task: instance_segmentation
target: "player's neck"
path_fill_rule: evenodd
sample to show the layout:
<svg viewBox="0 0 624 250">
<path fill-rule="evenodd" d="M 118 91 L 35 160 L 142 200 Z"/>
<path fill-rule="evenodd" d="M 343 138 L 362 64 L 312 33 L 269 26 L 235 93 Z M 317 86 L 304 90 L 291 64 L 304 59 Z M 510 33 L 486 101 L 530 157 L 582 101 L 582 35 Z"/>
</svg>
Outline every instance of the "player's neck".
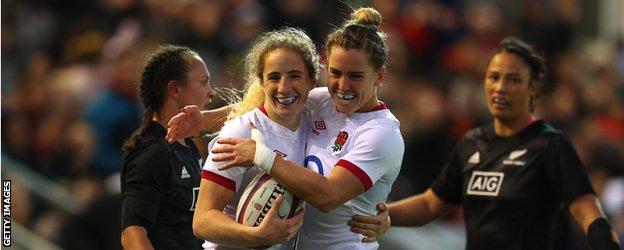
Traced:
<svg viewBox="0 0 624 250">
<path fill-rule="evenodd" d="M 514 120 L 508 120 L 494 119 L 494 132 L 496 136 L 505 137 L 511 137 L 515 135 L 530 125 L 533 121 L 532 115 L 526 115 Z"/>
<path fill-rule="evenodd" d="M 292 131 L 296 131 L 299 127 L 300 126 L 301 114 L 295 115 L 297 116 L 283 118 L 282 116 L 276 114 L 271 108 L 267 108 L 265 104 L 265 109 L 269 118 L 276 123 Z"/>
</svg>

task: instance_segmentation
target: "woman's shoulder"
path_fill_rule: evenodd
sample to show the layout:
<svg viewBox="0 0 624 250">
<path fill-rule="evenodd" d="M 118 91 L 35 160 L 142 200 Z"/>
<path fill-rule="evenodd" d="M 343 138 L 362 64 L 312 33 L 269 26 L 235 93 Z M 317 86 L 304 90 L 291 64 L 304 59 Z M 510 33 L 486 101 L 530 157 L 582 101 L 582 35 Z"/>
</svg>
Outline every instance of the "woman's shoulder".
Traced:
<svg viewBox="0 0 624 250">
<path fill-rule="evenodd" d="M 381 116 L 369 120 L 363 124 L 358 126 L 355 133 L 357 137 L 362 136 L 373 138 L 378 138 L 379 142 L 383 144 L 388 143 L 391 141 L 394 141 L 403 143 L 403 138 L 400 130 L 399 123 L 397 119 L 392 119 L 393 117 Z"/>
<path fill-rule="evenodd" d="M 134 148 L 128 152 L 128 156 L 132 155 L 141 156 L 142 159 L 151 158 L 166 153 L 170 150 L 168 144 L 164 138 L 156 138 L 152 136 L 144 136 L 138 140 Z"/>
<path fill-rule="evenodd" d="M 163 139 L 162 141 L 152 140 L 140 140 L 138 144 L 131 150 L 127 153 L 124 159 L 122 171 L 122 175 L 127 177 L 144 175 L 148 172 L 155 174 L 166 173 L 169 168 L 170 158 L 172 155 L 166 141 Z"/>
<path fill-rule="evenodd" d="M 250 136 L 249 129 L 249 123 L 255 124 L 257 123 L 258 117 L 262 113 L 258 108 L 254 108 L 254 109 L 232 119 L 226 122 L 223 127 L 219 133 L 219 137 L 226 137 L 245 138 Z"/>
</svg>

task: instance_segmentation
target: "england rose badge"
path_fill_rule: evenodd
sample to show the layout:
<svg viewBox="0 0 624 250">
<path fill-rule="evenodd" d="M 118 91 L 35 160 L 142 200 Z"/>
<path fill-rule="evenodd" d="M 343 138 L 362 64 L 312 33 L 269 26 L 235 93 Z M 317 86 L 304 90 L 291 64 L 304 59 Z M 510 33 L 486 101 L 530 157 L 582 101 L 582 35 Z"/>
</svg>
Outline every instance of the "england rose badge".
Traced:
<svg viewBox="0 0 624 250">
<path fill-rule="evenodd" d="M 346 142 L 349 136 L 347 132 L 345 131 L 340 131 L 332 147 L 333 152 L 341 151 Z"/>
</svg>

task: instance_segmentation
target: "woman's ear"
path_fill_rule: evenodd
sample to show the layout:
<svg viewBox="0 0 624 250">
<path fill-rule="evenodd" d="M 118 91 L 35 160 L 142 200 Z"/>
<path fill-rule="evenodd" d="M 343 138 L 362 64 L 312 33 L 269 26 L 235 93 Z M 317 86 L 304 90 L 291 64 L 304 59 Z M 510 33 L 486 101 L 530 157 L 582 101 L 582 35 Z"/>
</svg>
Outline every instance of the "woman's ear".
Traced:
<svg viewBox="0 0 624 250">
<path fill-rule="evenodd" d="M 529 83 L 528 89 L 530 94 L 530 96 L 535 96 L 537 93 L 537 89 L 538 81 L 535 80 L 531 80 Z"/>
<path fill-rule="evenodd" d="M 167 96 L 170 97 L 174 98 L 178 98 L 180 94 L 180 90 L 178 82 L 174 80 L 170 80 L 167 84 Z"/>
<path fill-rule="evenodd" d="M 382 82 L 385 76 L 386 71 L 385 67 L 382 67 L 381 69 L 377 71 L 376 76 L 375 86 L 379 86 Z"/>
</svg>

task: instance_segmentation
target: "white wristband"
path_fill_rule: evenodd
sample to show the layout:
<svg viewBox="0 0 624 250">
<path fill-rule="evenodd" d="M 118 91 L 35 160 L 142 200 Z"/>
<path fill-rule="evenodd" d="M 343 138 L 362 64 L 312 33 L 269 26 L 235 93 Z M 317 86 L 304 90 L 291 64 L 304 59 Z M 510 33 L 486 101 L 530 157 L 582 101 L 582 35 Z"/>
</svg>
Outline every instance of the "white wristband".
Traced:
<svg viewBox="0 0 624 250">
<path fill-rule="evenodd" d="M 251 129 L 251 137 L 256 143 L 254 159 L 253 161 L 254 165 L 258 166 L 262 169 L 269 175 L 273 165 L 273 164 L 277 155 L 276 153 L 265 145 L 264 144 L 264 138 L 260 131 L 254 128 L 255 129 Z"/>
</svg>

